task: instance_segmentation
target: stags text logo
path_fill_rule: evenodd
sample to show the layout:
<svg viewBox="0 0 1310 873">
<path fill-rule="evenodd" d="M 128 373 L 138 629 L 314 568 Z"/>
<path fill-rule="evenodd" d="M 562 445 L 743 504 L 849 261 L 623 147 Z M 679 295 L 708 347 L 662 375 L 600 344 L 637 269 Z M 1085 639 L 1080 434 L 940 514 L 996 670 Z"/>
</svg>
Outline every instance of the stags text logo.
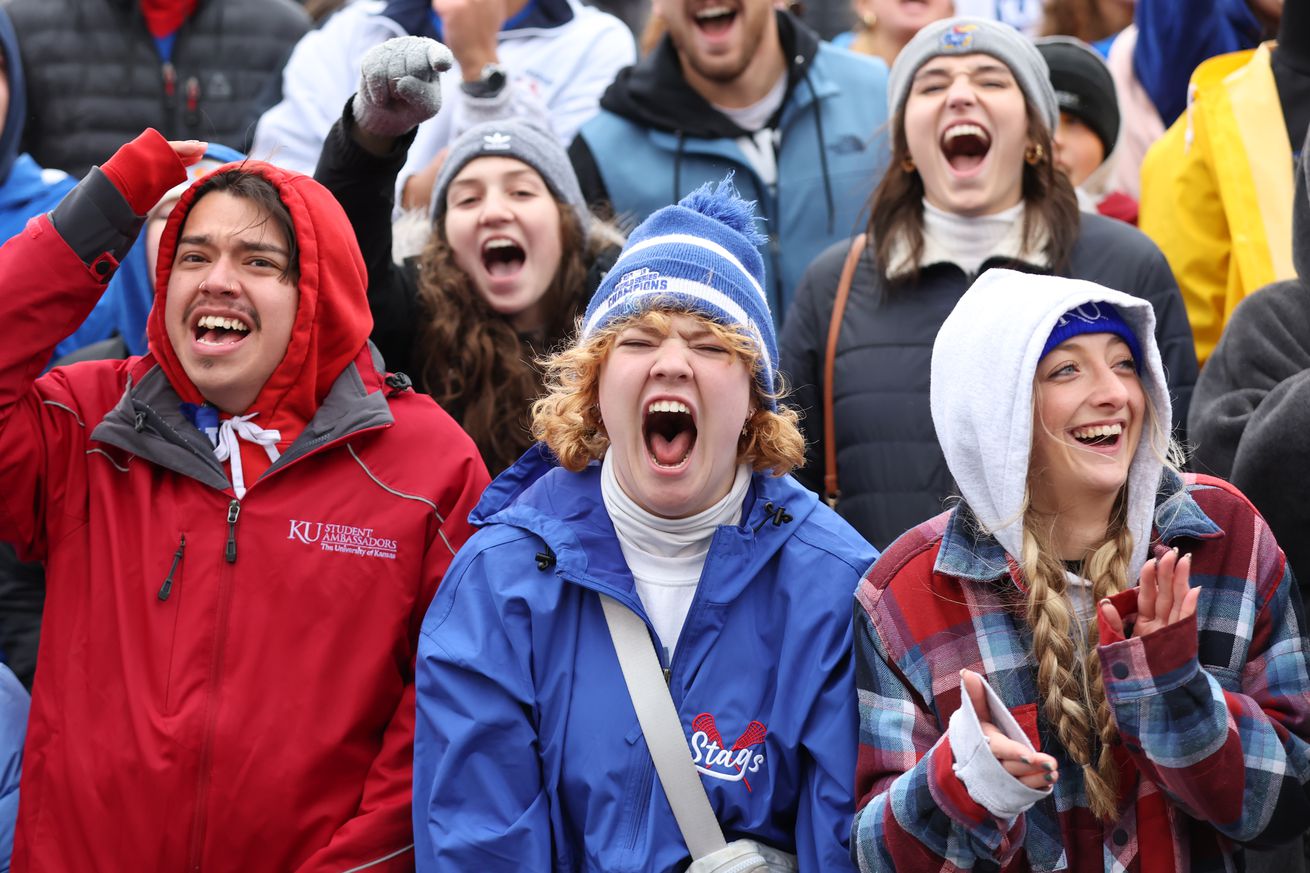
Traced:
<svg viewBox="0 0 1310 873">
<path fill-rule="evenodd" d="M 764 743 L 767 733 L 765 725 L 758 721 L 750 721 L 741 735 L 729 747 L 720 734 L 713 714 L 702 713 L 693 719 L 692 726 L 691 749 L 694 763 L 699 772 L 708 776 L 727 781 L 742 781 L 751 790 L 748 774 L 756 773 L 765 762 Z"/>
<path fill-rule="evenodd" d="M 288 538 L 307 545 L 317 545 L 324 551 L 395 560 L 397 552 L 397 540 L 375 535 L 374 529 L 347 525 L 311 521 L 291 520 Z"/>
</svg>

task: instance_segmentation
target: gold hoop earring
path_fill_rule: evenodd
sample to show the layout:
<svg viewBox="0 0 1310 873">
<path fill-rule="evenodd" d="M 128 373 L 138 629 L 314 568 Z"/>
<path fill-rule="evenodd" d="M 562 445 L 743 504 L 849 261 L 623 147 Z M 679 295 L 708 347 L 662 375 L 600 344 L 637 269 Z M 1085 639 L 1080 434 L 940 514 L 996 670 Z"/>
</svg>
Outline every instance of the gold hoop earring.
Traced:
<svg viewBox="0 0 1310 873">
<path fill-rule="evenodd" d="M 1041 162 L 1045 154 L 1043 146 L 1039 143 L 1034 143 L 1029 145 L 1024 154 L 1024 159 L 1027 164 L 1034 166 Z"/>
<path fill-rule="evenodd" d="M 910 174 L 915 172 L 917 168 L 912 158 L 906 157 L 900 162 L 900 167 L 905 174 Z"/>
</svg>

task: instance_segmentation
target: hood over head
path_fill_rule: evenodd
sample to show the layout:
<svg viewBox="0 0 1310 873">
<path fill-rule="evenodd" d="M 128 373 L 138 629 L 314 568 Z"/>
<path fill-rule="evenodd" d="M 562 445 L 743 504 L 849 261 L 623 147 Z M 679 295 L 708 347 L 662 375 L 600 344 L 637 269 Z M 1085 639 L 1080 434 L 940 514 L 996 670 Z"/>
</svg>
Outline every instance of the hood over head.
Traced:
<svg viewBox="0 0 1310 873">
<path fill-rule="evenodd" d="M 26 88 L 16 32 L 6 11 L 0 6 L 0 51 L 3 55 L 4 71 L 7 81 L 8 103 L 3 120 L 3 130 L 0 134 L 0 184 L 8 179 L 14 163 L 21 151 L 20 147 L 26 118 Z"/>
<path fill-rule="evenodd" d="M 258 160 L 225 165 L 193 182 L 181 196 L 168 221 L 160 241 L 153 308 L 147 322 L 148 347 L 183 401 L 199 404 L 205 401 L 184 371 L 168 337 L 164 318 L 167 287 L 182 226 L 195 203 L 196 190 L 212 175 L 241 169 L 270 181 L 290 213 L 299 250 L 298 308 L 287 352 L 259 392 L 249 411 L 260 412 L 260 427 L 300 429 L 310 419 L 344 369 L 364 348 L 373 325 L 367 298 L 367 272 L 350 222 L 332 193 L 311 178 Z"/>
<path fill-rule="evenodd" d="M 1154 514 L 1155 498 L 1167 454 L 1171 405 L 1155 334 L 1155 318 L 1150 302 L 1087 281 L 994 269 L 984 272 L 960 300 L 937 334 L 931 362 L 930 403 L 934 426 L 952 476 L 974 516 L 1013 558 L 1021 554 L 1023 516 L 1033 432 L 1033 378 L 1049 337 L 1064 314 L 1086 304 L 1111 303 L 1135 333 L 1142 349 L 1139 371 L 1144 392 L 1159 427 L 1146 422 L 1128 474 L 1127 514 L 1134 545 L 1127 578 L 1135 580 L 1146 558 Z"/>
</svg>

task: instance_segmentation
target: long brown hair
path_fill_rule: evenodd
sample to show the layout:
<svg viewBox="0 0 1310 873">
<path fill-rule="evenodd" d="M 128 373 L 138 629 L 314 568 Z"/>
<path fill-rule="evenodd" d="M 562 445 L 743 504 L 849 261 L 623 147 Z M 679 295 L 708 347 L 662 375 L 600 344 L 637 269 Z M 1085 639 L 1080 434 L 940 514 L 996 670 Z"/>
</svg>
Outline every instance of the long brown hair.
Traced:
<svg viewBox="0 0 1310 873">
<path fill-rule="evenodd" d="M 573 206 L 556 202 L 560 214 L 561 260 L 540 302 L 547 319 L 544 329 L 534 337 L 521 337 L 506 317 L 492 310 L 465 272 L 457 265 L 442 222 L 438 222 L 419 259 L 419 295 L 427 321 L 419 331 L 416 366 L 419 383 L 471 436 L 493 475 L 511 465 L 533 441 L 529 429 L 529 406 L 543 390 L 542 376 L 532 361 L 567 339 L 586 302 L 588 269 L 599 252 L 611 243 L 602 233 L 585 236 Z"/>
<path fill-rule="evenodd" d="M 893 153 L 887 170 L 871 198 L 869 232 L 876 263 L 888 288 L 917 281 L 924 247 L 923 182 L 918 170 L 904 171 L 903 164 L 910 157 L 905 129 L 905 111 L 902 105 L 893 118 Z M 1079 232 L 1079 211 L 1075 192 L 1067 177 L 1055 168 L 1052 135 L 1028 103 L 1027 138 L 1041 149 L 1041 157 L 1034 163 L 1025 162 L 1022 178 L 1022 193 L 1024 205 L 1023 245 L 1029 251 L 1042 232 L 1046 234 L 1045 252 L 1052 271 L 1058 272 L 1066 266 Z M 908 247 L 910 270 L 891 279 L 887 271 L 900 244 Z"/>
</svg>

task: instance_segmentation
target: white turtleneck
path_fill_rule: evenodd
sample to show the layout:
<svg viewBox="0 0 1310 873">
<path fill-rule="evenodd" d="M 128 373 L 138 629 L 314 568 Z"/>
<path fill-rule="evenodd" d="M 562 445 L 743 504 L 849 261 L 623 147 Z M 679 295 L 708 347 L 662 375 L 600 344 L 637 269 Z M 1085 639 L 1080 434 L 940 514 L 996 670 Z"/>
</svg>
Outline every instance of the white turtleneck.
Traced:
<svg viewBox="0 0 1310 873">
<path fill-rule="evenodd" d="M 925 199 L 923 205 L 925 247 L 922 264 L 946 261 L 956 264 L 969 276 L 975 275 L 982 263 L 990 257 L 1001 256 L 1028 260 L 1022 249 L 1023 202 L 994 214 L 968 217 L 945 211 L 934 206 Z"/>
<path fill-rule="evenodd" d="M 622 553 L 634 579 L 637 593 L 666 652 L 666 665 L 670 660 L 693 600 L 713 535 L 719 526 L 735 526 L 740 520 L 743 502 L 751 479 L 751 467 L 746 464 L 739 465 L 731 488 L 722 499 L 697 514 L 679 519 L 668 519 L 650 513 L 629 497 L 620 486 L 607 454 L 602 463 L 602 497 L 617 535 Z"/>
</svg>

